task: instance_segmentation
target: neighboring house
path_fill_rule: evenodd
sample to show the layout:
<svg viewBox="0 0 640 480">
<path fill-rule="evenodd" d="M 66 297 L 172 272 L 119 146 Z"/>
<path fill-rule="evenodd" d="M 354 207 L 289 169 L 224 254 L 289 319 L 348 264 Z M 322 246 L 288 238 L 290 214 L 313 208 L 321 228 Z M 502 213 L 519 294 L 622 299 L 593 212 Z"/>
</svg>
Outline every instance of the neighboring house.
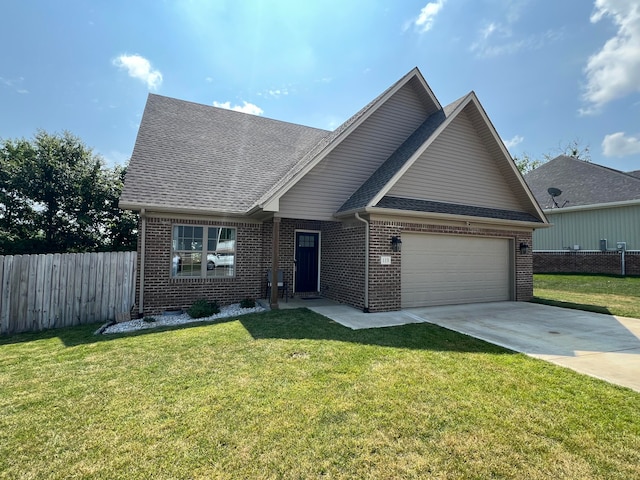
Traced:
<svg viewBox="0 0 640 480">
<path fill-rule="evenodd" d="M 640 274 L 640 179 L 638 171 L 627 173 L 567 156 L 560 156 L 527 173 L 524 177 L 553 227 L 535 232 L 533 238 L 535 272 L 559 272 L 622 273 L 622 258 L 620 241 L 625 243 L 625 274 Z"/>
<path fill-rule="evenodd" d="M 267 269 L 282 270 L 291 295 L 320 295 L 370 312 L 390 311 L 413 306 L 530 299 L 532 295 L 532 256 L 527 250 L 534 229 L 549 225 L 473 91 L 443 109 L 418 70 L 414 69 L 332 132 L 155 95 L 149 95 L 120 200 L 120 207 L 141 212 L 139 249 L 138 314 L 156 313 L 169 308 L 185 308 L 198 298 L 217 299 L 221 304 L 265 296 Z M 225 262 L 212 267 L 208 260 L 225 254 Z M 271 303 L 278 305 L 275 288 Z"/>
</svg>

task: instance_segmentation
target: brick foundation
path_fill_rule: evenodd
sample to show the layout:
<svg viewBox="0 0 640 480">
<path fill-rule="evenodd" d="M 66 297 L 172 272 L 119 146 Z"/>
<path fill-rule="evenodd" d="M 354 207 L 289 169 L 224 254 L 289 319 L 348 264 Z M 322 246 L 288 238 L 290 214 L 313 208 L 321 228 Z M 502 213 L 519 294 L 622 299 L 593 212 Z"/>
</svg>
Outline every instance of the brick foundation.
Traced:
<svg viewBox="0 0 640 480">
<path fill-rule="evenodd" d="M 564 251 L 562 252 L 534 252 L 533 257 L 533 269 L 534 273 L 582 273 L 601 274 L 620 275 L 622 271 L 621 253 L 617 251 L 598 252 L 600 251 Z M 640 275 L 640 251 L 625 252 L 625 275 Z"/>
</svg>

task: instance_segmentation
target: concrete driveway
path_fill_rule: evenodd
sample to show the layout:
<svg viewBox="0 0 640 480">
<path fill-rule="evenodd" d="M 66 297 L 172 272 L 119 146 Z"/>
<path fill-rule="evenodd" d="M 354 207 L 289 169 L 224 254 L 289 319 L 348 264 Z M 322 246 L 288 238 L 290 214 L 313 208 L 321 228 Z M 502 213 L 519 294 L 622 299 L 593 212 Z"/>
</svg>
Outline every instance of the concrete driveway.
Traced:
<svg viewBox="0 0 640 480">
<path fill-rule="evenodd" d="M 640 392 L 640 320 L 523 302 L 488 303 L 406 309 L 399 312 L 391 312 L 368 314 L 344 305 L 308 306 L 313 310 L 352 329 L 395 326 L 410 323 L 428 322 L 566 367 Z"/>
</svg>

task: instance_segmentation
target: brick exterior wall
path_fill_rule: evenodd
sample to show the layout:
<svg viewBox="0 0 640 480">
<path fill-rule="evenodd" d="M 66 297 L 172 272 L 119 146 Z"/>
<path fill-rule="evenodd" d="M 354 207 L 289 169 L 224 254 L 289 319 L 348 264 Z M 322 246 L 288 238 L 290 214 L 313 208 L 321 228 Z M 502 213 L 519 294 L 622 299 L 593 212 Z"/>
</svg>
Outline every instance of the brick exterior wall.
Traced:
<svg viewBox="0 0 640 480">
<path fill-rule="evenodd" d="M 362 221 L 344 222 L 323 222 L 322 229 L 323 241 L 322 245 L 321 290 L 322 295 L 333 300 L 351 305 L 359 309 L 364 309 L 365 267 L 365 238 L 366 226 Z"/>
<path fill-rule="evenodd" d="M 188 220 L 177 217 L 149 216 L 146 225 L 146 242 L 144 315 L 158 314 L 167 309 L 188 308 L 196 299 L 205 298 L 218 301 L 222 305 L 238 302 L 244 298 L 264 298 L 266 289 L 266 271 L 271 267 L 273 222 L 253 223 L 238 221 L 220 221 Z M 289 219 L 282 219 L 280 223 L 280 244 L 279 267 L 283 272 L 291 295 L 294 289 L 295 230 L 319 231 L 321 241 L 320 292 L 296 292 L 296 294 L 319 293 L 323 296 L 361 309 L 365 309 L 365 223 L 354 220 L 342 222 L 312 221 Z M 369 312 L 393 311 L 401 309 L 401 252 L 392 252 L 390 242 L 392 236 L 402 236 L 402 232 L 416 232 L 511 238 L 516 249 L 515 262 L 515 301 L 529 301 L 533 295 L 533 256 L 519 254 L 518 247 L 521 242 L 531 245 L 531 232 L 459 226 L 438 225 L 385 220 L 371 220 L 369 234 Z M 237 231 L 236 244 L 236 276 L 232 278 L 170 278 L 172 228 L 174 224 L 235 227 Z M 380 265 L 379 258 L 383 255 L 392 257 L 391 265 Z M 136 302 L 139 297 L 140 277 L 136 289 Z M 138 248 L 138 272 L 141 258 L 139 243 Z M 134 317 L 138 311 L 138 305 L 134 306 Z"/>
<path fill-rule="evenodd" d="M 614 251 L 601 252 L 569 251 L 564 252 L 534 252 L 533 257 L 533 268 L 535 273 L 581 273 L 602 274 L 619 275 L 622 273 L 620 252 Z M 625 252 L 625 271 L 626 275 L 640 275 L 640 251 Z"/>
<path fill-rule="evenodd" d="M 223 222 L 195 220 L 187 220 L 180 218 L 170 218 L 148 217 L 146 221 L 146 251 L 144 279 L 144 315 L 153 315 L 162 313 L 165 309 L 188 308 L 197 299 L 204 298 L 217 301 L 222 305 L 238 302 L 245 297 L 259 298 L 260 294 L 261 279 L 264 273 L 262 266 L 262 251 L 261 247 L 263 226 L 261 224 L 234 222 Z M 235 227 L 237 231 L 236 248 L 236 258 L 243 260 L 236 263 L 236 274 L 234 278 L 170 278 L 172 264 L 171 253 L 172 228 L 173 224 Z M 132 315 L 137 316 L 140 284 L 140 276 L 138 276 L 136 290 L 136 304 Z M 138 241 L 138 273 L 140 270 L 141 245 Z"/>
<path fill-rule="evenodd" d="M 364 238 L 365 228 L 364 223 L 315 221 L 290 219 L 281 219 L 280 232 L 279 269 L 283 270 L 285 280 L 288 284 L 290 295 L 294 293 L 294 280 L 295 230 L 320 231 L 320 292 L 295 292 L 295 295 L 314 294 L 319 293 L 325 297 L 360 308 L 364 308 Z M 262 244 L 263 272 L 271 267 L 273 222 L 264 223 Z M 266 289 L 266 276 L 261 285 L 263 296 Z"/>
<path fill-rule="evenodd" d="M 515 261 L 515 301 L 529 301 L 533 295 L 533 275 L 532 255 L 529 251 L 525 256 L 519 253 L 520 242 L 532 245 L 532 233 L 529 232 L 458 226 L 424 224 L 399 221 L 391 221 L 373 220 L 370 226 L 370 259 L 369 312 L 392 311 L 401 309 L 401 282 L 402 254 L 391 251 L 390 240 L 392 236 L 402 236 L 402 232 L 410 232 L 433 233 L 490 237 L 512 238 L 516 250 Z M 381 265 L 378 258 L 382 255 L 391 256 L 391 265 Z"/>
</svg>

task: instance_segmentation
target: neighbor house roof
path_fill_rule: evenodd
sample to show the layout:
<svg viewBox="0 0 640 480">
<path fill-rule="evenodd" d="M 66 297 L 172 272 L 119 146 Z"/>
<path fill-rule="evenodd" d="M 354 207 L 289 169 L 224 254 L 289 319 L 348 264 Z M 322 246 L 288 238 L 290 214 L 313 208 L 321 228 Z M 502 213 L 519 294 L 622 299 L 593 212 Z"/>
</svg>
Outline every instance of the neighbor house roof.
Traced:
<svg viewBox="0 0 640 480">
<path fill-rule="evenodd" d="M 556 201 L 560 206 L 565 205 L 569 207 L 626 201 L 640 199 L 640 178 L 608 167 L 562 155 L 546 163 L 527 173 L 524 177 L 534 195 L 541 206 L 546 209 L 555 208 L 554 203 L 548 189 L 552 187 L 561 190 L 562 194 L 556 197 Z"/>
<path fill-rule="evenodd" d="M 120 200 L 120 207 L 132 209 L 148 208 L 214 211 L 233 214 L 244 214 L 269 188 L 286 175 L 310 149 L 331 132 L 323 130 L 175 99 L 153 94 L 149 94 Z"/>
</svg>

